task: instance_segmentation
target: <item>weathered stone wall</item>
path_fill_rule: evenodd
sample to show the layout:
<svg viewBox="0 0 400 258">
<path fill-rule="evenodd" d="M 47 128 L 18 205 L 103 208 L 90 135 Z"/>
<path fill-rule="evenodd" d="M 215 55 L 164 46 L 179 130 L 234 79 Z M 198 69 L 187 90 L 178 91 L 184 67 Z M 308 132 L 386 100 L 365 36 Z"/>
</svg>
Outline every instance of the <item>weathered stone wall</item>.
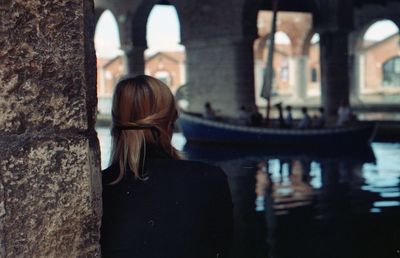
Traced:
<svg viewBox="0 0 400 258">
<path fill-rule="evenodd" d="M 219 110 L 219 115 L 225 115 L 236 116 L 241 105 L 249 107 L 254 103 L 254 94 L 253 59 L 252 40 L 245 40 L 225 39 L 227 40 L 203 41 L 191 42 L 186 44 L 188 84 L 188 98 L 191 110 L 196 112 L 203 111 L 205 102 L 210 102 L 215 109 Z"/>
<path fill-rule="evenodd" d="M 95 56 L 93 44 L 94 21 L 93 4 L 91 0 L 55 0 L 51 1 L 29 0 L 0 1 L 0 4 L 0 153 L 0 257 L 99 257 L 99 226 L 101 210 L 101 189 L 99 167 L 99 145 L 94 128 L 96 103 L 95 74 Z"/>
</svg>

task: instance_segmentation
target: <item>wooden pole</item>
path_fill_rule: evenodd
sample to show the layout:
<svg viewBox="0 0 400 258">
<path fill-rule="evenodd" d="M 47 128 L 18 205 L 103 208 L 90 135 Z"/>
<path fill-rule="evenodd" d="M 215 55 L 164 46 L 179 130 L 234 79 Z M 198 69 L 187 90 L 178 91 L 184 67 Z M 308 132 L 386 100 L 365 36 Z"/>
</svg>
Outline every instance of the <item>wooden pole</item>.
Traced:
<svg viewBox="0 0 400 258">
<path fill-rule="evenodd" d="M 270 117 L 271 101 L 271 96 L 273 81 L 273 60 L 275 45 L 275 38 L 277 18 L 278 2 L 278 0 L 272 0 L 272 6 L 273 16 L 270 35 L 269 39 L 268 59 L 267 60 L 266 71 L 264 75 L 262 95 L 267 101 L 266 120 L 267 125 L 269 122 Z"/>
</svg>

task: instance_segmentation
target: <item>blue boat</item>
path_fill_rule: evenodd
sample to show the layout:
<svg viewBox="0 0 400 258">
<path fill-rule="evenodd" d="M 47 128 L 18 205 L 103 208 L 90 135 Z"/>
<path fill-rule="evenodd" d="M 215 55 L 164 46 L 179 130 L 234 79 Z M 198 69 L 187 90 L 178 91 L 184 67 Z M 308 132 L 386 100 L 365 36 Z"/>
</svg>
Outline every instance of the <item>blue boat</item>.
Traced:
<svg viewBox="0 0 400 258">
<path fill-rule="evenodd" d="M 330 127 L 318 129 L 288 129 L 274 128 L 256 127 L 237 125 L 220 121 L 213 121 L 185 112 L 181 112 L 178 122 L 181 130 L 186 138 L 190 142 L 204 142 L 211 143 L 259 145 L 287 145 L 303 147 L 308 146 L 334 147 L 337 146 L 354 146 L 367 145 L 373 138 L 375 131 L 375 123 L 361 122 L 350 126 L 342 127 Z"/>
</svg>

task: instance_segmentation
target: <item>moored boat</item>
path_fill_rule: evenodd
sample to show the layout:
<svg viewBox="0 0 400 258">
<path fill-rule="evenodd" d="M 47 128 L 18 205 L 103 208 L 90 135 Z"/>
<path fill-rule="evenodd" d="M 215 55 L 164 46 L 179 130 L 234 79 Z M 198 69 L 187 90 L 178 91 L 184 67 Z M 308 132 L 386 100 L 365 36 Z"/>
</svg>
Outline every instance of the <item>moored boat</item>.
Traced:
<svg viewBox="0 0 400 258">
<path fill-rule="evenodd" d="M 348 145 L 349 146 L 369 144 L 375 132 L 375 123 L 358 123 L 350 126 L 342 127 L 330 127 L 318 129 L 287 129 L 275 128 L 253 127 L 233 124 L 220 121 L 214 121 L 210 120 L 184 112 L 181 112 L 179 120 L 180 127 L 184 135 L 188 141 L 216 143 L 235 144 L 270 145 L 318 146 L 323 146 L 323 147 Z"/>
</svg>

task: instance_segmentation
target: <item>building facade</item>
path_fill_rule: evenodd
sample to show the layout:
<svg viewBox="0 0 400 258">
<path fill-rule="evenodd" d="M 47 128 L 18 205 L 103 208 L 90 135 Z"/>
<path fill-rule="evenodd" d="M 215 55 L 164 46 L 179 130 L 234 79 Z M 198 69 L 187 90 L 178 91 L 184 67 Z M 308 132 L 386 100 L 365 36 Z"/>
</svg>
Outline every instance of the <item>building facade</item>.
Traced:
<svg viewBox="0 0 400 258">
<path fill-rule="evenodd" d="M 168 85 L 173 93 L 182 85 L 186 83 L 185 64 L 185 52 L 157 52 L 156 54 L 146 57 L 145 62 L 145 74 L 152 76 L 159 79 Z M 98 67 L 97 74 L 98 78 L 97 83 L 97 89 L 99 98 L 110 99 L 112 96 L 114 88 L 119 79 L 125 75 L 126 71 L 123 56 L 118 56 L 114 58 L 107 60 L 99 58 L 97 62 Z"/>
</svg>

